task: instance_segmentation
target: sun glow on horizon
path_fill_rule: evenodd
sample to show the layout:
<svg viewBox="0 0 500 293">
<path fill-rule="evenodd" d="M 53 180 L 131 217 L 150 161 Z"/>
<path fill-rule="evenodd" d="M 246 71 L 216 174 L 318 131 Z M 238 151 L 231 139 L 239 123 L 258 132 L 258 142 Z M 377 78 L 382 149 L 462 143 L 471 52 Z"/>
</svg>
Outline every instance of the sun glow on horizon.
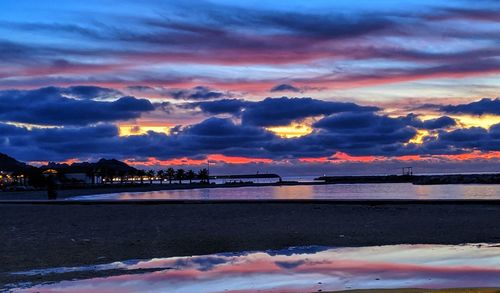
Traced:
<svg viewBox="0 0 500 293">
<path fill-rule="evenodd" d="M 417 133 L 413 138 L 409 140 L 407 144 L 423 144 L 424 142 L 425 137 L 431 137 L 429 136 L 436 137 L 437 137 L 437 134 L 434 134 L 429 131 L 430 130 L 421 129 L 417 129 Z"/>
<path fill-rule="evenodd" d="M 283 138 L 296 138 L 304 136 L 310 134 L 314 130 L 310 126 L 306 124 L 292 123 L 291 125 L 285 126 L 267 127 L 266 130 L 270 131 Z"/>
<path fill-rule="evenodd" d="M 500 123 L 500 116 L 490 115 L 473 116 L 471 115 L 462 115 L 458 116 L 450 115 L 450 117 L 455 119 L 457 120 L 466 127 L 477 127 L 488 128 L 492 126 L 493 125 Z"/>
<path fill-rule="evenodd" d="M 142 135 L 146 134 L 151 131 L 154 132 L 159 133 L 170 134 L 170 129 L 173 127 L 169 126 L 159 126 L 137 125 L 119 125 L 119 136 L 125 136 Z"/>
<path fill-rule="evenodd" d="M 467 128 L 474 127 L 481 127 L 487 129 L 493 125 L 500 123 L 500 116 L 496 115 L 488 115 L 490 114 L 482 115 L 467 115 L 461 114 L 459 115 L 449 114 L 445 115 L 456 120 L 458 124 L 459 124 L 463 127 Z M 443 116 L 443 113 L 438 113 L 434 114 L 427 114 L 418 116 L 423 120 L 435 119 Z"/>
</svg>

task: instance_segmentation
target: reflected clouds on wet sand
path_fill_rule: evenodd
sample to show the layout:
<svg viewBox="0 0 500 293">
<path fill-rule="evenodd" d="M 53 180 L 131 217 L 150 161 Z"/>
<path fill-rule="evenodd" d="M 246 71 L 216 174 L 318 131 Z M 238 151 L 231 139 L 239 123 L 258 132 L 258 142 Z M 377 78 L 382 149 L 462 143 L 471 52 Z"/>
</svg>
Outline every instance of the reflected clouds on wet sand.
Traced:
<svg viewBox="0 0 500 293">
<path fill-rule="evenodd" d="M 162 258 L 120 262 L 88 267 L 58 268 L 20 272 L 15 274 L 29 276 L 38 275 L 61 274 L 61 282 L 35 286 L 31 288 L 15 288 L 14 292 L 142 292 L 205 292 L 209 293 L 224 292 L 305 292 L 384 288 L 449 288 L 500 287 L 500 245 L 475 244 L 454 246 L 440 245 L 406 245 L 346 248 L 332 248 L 315 246 L 258 252 L 226 253 L 202 256 Z M 99 271 L 114 270 L 122 270 L 121 275 L 80 280 L 71 280 L 74 273 L 89 270 Z M 132 270 L 146 269 L 154 271 L 141 274 L 131 274 Z"/>
</svg>

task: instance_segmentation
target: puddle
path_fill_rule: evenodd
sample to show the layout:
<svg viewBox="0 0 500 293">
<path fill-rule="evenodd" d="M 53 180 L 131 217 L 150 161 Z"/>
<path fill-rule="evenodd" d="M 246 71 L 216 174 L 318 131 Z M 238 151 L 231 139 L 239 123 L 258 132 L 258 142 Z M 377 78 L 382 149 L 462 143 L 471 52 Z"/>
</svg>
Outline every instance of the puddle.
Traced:
<svg viewBox="0 0 500 293">
<path fill-rule="evenodd" d="M 489 244 L 470 244 L 457 246 L 439 245 L 405 245 L 347 248 L 334 248 L 314 246 L 306 247 L 298 247 L 280 250 L 217 254 L 201 256 L 161 258 L 145 260 L 132 260 L 92 266 L 52 268 L 10 273 L 19 277 L 58 278 L 57 282 L 39 285 L 23 282 L 8 285 L 12 292 L 169 292 L 203 292 L 207 293 L 224 292 L 242 293 L 251 292 L 303 292 L 334 291 L 360 289 L 390 289 L 413 288 L 441 289 L 446 288 L 500 287 L 500 246 Z M 101 276 L 107 272 L 114 271 L 113 276 L 82 279 L 75 279 L 81 272 L 99 272 Z M 148 270 L 148 273 L 131 273 L 139 270 Z"/>
</svg>

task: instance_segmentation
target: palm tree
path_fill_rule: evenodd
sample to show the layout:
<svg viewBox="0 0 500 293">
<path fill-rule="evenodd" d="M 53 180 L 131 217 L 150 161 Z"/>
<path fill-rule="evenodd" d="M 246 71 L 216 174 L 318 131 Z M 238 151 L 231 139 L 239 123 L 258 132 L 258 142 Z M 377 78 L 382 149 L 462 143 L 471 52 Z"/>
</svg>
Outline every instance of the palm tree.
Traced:
<svg viewBox="0 0 500 293">
<path fill-rule="evenodd" d="M 149 177 L 150 183 L 151 184 L 153 184 L 153 180 L 155 176 L 156 172 L 154 170 L 150 170 L 146 172 L 147 174 L 148 179 Z"/>
<path fill-rule="evenodd" d="M 166 170 L 166 174 L 168 181 L 169 179 L 169 184 L 172 184 L 172 180 L 174 179 L 175 175 L 175 170 L 173 168 L 169 168 Z"/>
<path fill-rule="evenodd" d="M 138 170 L 136 174 L 136 175 L 140 177 L 140 183 L 143 184 L 144 184 L 144 176 L 146 176 L 146 172 L 143 170 Z"/>
<path fill-rule="evenodd" d="M 178 181 L 179 179 L 179 184 L 182 184 L 182 180 L 184 179 L 185 174 L 185 170 L 181 169 L 177 169 L 176 174 L 175 172 L 175 177 Z"/>
<path fill-rule="evenodd" d="M 195 172 L 193 170 L 189 170 L 188 172 L 187 170 L 186 176 L 189 181 L 190 184 L 192 184 L 192 181 L 196 176 Z"/>
<path fill-rule="evenodd" d="M 165 171 L 163 170 L 158 170 L 156 174 L 157 174 L 157 176 L 160 180 L 160 184 L 163 184 L 163 180 L 165 179 Z"/>
<path fill-rule="evenodd" d="M 209 183 L 209 174 L 208 169 L 204 168 L 204 169 L 199 170 L 198 174 L 199 180 L 200 178 L 201 182 L 204 182 Z"/>
</svg>

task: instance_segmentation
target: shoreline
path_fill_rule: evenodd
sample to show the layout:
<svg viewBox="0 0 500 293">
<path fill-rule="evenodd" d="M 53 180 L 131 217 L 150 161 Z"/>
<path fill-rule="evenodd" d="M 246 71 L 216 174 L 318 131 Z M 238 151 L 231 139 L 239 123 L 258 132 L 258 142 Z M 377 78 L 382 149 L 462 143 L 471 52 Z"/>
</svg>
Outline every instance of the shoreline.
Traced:
<svg viewBox="0 0 500 293">
<path fill-rule="evenodd" d="M 280 186 L 309 186 L 349 184 L 413 184 L 410 182 L 392 182 L 348 181 L 342 180 L 340 181 L 309 181 L 305 182 L 293 181 L 286 181 L 279 183 L 243 183 L 221 184 L 155 184 L 133 185 L 102 185 L 90 186 L 82 188 L 68 189 L 61 189 L 57 190 L 58 194 L 58 199 L 64 199 L 77 196 L 81 196 L 118 193 L 127 192 L 139 192 L 179 190 L 207 189 L 228 188 L 253 187 Z M 47 200 L 47 190 L 35 190 L 33 191 L 0 191 L 0 201 L 21 200 Z M 484 183 L 470 182 L 468 183 L 440 183 L 443 185 L 455 185 L 459 184 L 472 185 L 495 185 L 498 183 Z"/>
<path fill-rule="evenodd" d="M 209 189 L 216 188 L 258 187 L 269 186 L 288 186 L 311 185 L 324 185 L 330 183 L 318 182 L 294 182 L 292 183 L 284 183 L 280 184 L 274 183 L 252 183 L 224 184 L 155 184 L 133 185 L 109 185 L 89 187 L 74 189 L 61 189 L 57 190 L 58 194 L 58 199 L 62 199 L 77 196 L 118 193 L 125 192 L 145 192 L 152 191 L 175 190 Z M 23 199 L 28 200 L 43 200 L 47 199 L 47 190 L 36 190 L 34 191 L 16 191 L 0 192 L 0 200 L 19 200 Z"/>
</svg>

